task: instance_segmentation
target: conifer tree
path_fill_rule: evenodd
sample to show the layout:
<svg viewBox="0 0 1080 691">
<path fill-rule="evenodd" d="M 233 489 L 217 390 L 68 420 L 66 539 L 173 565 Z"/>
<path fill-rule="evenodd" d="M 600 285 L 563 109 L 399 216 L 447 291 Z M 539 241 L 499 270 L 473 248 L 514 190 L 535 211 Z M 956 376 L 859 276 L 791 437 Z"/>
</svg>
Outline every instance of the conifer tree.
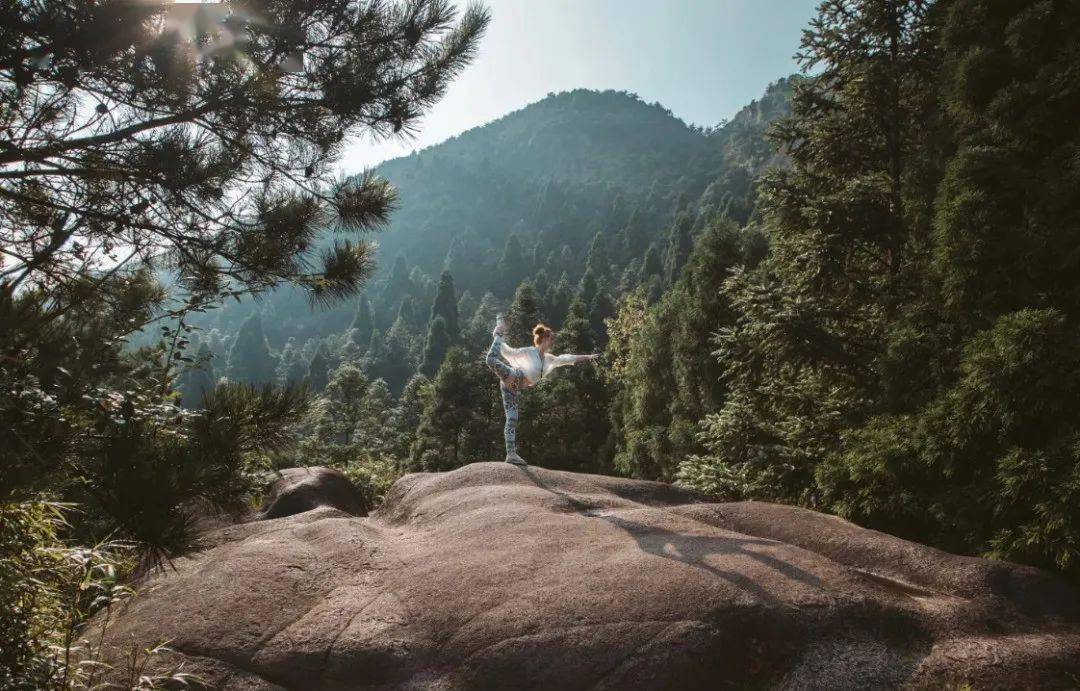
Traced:
<svg viewBox="0 0 1080 691">
<path fill-rule="evenodd" d="M 395 320 L 395 324 L 399 324 L 403 327 L 409 330 L 415 330 L 421 326 L 421 317 L 418 313 L 415 302 L 412 296 L 405 296 L 400 303 Z"/>
<path fill-rule="evenodd" d="M 628 262 L 634 258 L 638 258 L 645 252 L 649 245 L 648 234 L 640 210 L 634 209 L 626 223 L 619 232 L 618 238 L 619 252 L 624 262 Z"/>
<path fill-rule="evenodd" d="M 320 342 L 318 347 L 308 366 L 308 372 L 307 376 L 309 385 L 313 391 L 320 392 L 324 390 L 329 380 L 329 355 L 324 342 Z"/>
<path fill-rule="evenodd" d="M 458 467 L 473 460 L 479 460 L 478 449 L 484 447 L 490 448 L 498 437 L 497 430 L 492 427 L 490 411 L 492 401 L 490 375 L 461 349 L 454 347 L 448 352 L 431 385 L 430 393 L 427 397 L 410 455 L 410 467 L 419 470 L 446 470 Z"/>
<path fill-rule="evenodd" d="M 550 286 L 544 302 L 547 316 L 555 326 L 561 327 L 566 319 L 567 311 L 574 296 L 574 292 L 570 284 L 567 274 L 564 271 L 557 285 Z"/>
<path fill-rule="evenodd" d="M 458 343 L 461 333 L 458 310 L 457 298 L 452 277 L 449 271 L 443 270 L 429 316 L 429 326 L 438 316 L 443 319 L 446 333 L 451 343 Z"/>
<path fill-rule="evenodd" d="M 693 246 L 693 216 L 685 211 L 681 211 L 669 228 L 664 256 L 663 274 L 665 285 L 674 284 L 678 279 L 682 269 L 689 256 Z"/>
<path fill-rule="evenodd" d="M 451 345 L 451 341 L 445 321 L 441 316 L 435 316 L 430 323 L 419 372 L 429 377 L 433 377 L 437 371 Z"/>
<path fill-rule="evenodd" d="M 524 258 L 520 239 L 516 233 L 512 233 L 508 237 L 496 271 L 498 286 L 503 296 L 510 296 L 521 281 L 529 274 L 527 265 Z"/>
<path fill-rule="evenodd" d="M 360 346 L 362 350 L 366 348 L 370 340 L 374 325 L 370 304 L 366 295 L 361 295 L 357 305 L 357 309 L 352 322 L 350 328 L 354 342 Z"/>
<path fill-rule="evenodd" d="M 459 319 L 462 325 L 462 338 L 467 339 L 468 324 L 479 306 L 479 301 L 471 291 L 467 290 L 462 293 L 457 304 Z"/>
<path fill-rule="evenodd" d="M 410 276 L 410 272 L 405 256 L 398 254 L 392 265 L 382 291 L 382 299 L 384 304 L 393 304 L 412 292 L 413 286 Z"/>
<path fill-rule="evenodd" d="M 520 284 L 515 292 L 507 317 L 509 326 L 507 337 L 508 342 L 516 347 L 532 345 L 532 330 L 541 319 L 539 304 L 532 286 L 529 282 L 525 281 Z"/>
<path fill-rule="evenodd" d="M 711 456 L 687 462 L 681 475 L 686 482 L 714 491 L 796 501 L 814 496 L 815 469 L 829 450 L 839 448 L 845 428 L 861 426 L 874 411 L 891 402 L 879 392 L 893 386 L 885 380 L 886 334 L 910 307 L 916 315 L 925 251 L 916 251 L 930 236 L 930 209 L 941 170 L 933 155 L 949 145 L 934 126 L 942 120 L 933 113 L 940 58 L 928 20 L 929 4 L 915 0 L 864 0 L 853 7 L 841 2 L 824 2 L 803 41 L 801 61 L 821 71 L 795 84 L 794 114 L 775 127 L 775 137 L 792 163 L 789 168 L 768 173 L 761 183 L 760 209 L 770 245 L 768 258 L 754 271 L 735 271 L 724 289 L 740 316 L 732 328 L 720 331 L 719 352 L 731 391 L 722 410 L 706 421 Z M 915 333 L 920 327 L 915 323 L 897 332 Z M 901 350 L 918 345 L 896 343 Z"/>
<path fill-rule="evenodd" d="M 597 232 L 592 236 L 586 256 L 586 271 L 591 272 L 597 279 L 606 278 L 610 269 L 610 264 L 607 247 L 607 240 L 601 232 Z"/>
<path fill-rule="evenodd" d="M 595 298 L 599 290 L 598 278 L 592 270 L 587 268 L 584 273 L 579 284 L 577 294 L 582 300 L 586 306 L 590 305 Z"/>
<path fill-rule="evenodd" d="M 421 417 L 431 391 L 431 381 L 419 373 L 409 379 L 402 391 L 392 421 L 396 436 L 393 452 L 396 458 L 402 459 L 402 471 L 409 456 L 410 450 L 415 440 Z"/>
<path fill-rule="evenodd" d="M 483 296 L 469 323 L 468 330 L 469 344 L 474 351 L 479 352 L 490 344 L 492 331 L 495 325 L 497 314 L 504 312 L 503 304 L 493 293 L 489 292 Z"/>
<path fill-rule="evenodd" d="M 263 383 L 273 381 L 275 374 L 276 362 L 269 349 L 263 330 L 262 313 L 257 311 L 251 314 L 240 327 L 229 354 L 229 364 L 230 378 L 240 381 L 254 383 Z"/>
</svg>

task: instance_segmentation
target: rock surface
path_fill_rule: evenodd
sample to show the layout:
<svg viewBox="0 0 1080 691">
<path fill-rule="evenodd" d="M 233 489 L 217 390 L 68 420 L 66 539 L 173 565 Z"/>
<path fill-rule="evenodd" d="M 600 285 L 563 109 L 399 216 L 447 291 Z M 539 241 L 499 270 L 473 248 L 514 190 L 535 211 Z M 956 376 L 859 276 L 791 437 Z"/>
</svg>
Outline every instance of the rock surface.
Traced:
<svg viewBox="0 0 1080 691">
<path fill-rule="evenodd" d="M 279 484 L 261 519 L 207 533 L 204 548 L 146 583 L 135 598 L 113 617 L 106 639 L 118 645 L 166 641 L 187 659 L 187 670 L 224 689 L 489 688 L 531 689 L 722 688 L 858 689 L 941 686 L 968 681 L 976 688 L 1071 688 L 1080 676 L 1080 600 L 1072 588 L 1037 569 L 947 554 L 807 510 L 757 502 L 714 504 L 668 485 L 482 462 L 447 473 L 409 475 L 397 482 L 381 509 L 370 518 L 357 517 L 359 494 L 349 497 L 333 470 L 293 471 Z M 306 500 L 283 500 L 301 486 Z"/>
</svg>

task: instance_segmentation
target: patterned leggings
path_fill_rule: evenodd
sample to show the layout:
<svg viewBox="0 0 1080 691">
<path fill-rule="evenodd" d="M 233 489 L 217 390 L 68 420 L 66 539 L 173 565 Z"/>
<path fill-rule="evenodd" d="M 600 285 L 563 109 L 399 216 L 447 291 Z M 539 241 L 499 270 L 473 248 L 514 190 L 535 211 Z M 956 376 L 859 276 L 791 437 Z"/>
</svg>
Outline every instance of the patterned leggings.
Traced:
<svg viewBox="0 0 1080 691">
<path fill-rule="evenodd" d="M 520 370 L 509 366 L 500 356 L 501 336 L 496 335 L 486 356 L 485 362 L 500 379 L 500 387 L 505 415 L 504 438 L 507 455 L 516 453 L 516 426 L 519 418 L 518 407 L 518 395 L 523 383 L 524 377 Z"/>
</svg>

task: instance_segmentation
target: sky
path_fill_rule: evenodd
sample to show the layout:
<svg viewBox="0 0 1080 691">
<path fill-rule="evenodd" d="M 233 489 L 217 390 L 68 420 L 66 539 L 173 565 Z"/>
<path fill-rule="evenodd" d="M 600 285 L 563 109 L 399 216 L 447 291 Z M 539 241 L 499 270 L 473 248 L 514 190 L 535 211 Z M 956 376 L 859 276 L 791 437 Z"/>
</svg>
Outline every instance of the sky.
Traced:
<svg viewBox="0 0 1080 691">
<path fill-rule="evenodd" d="M 799 70 L 792 56 L 819 0 L 485 0 L 493 18 L 474 62 L 450 85 L 447 96 L 428 112 L 415 139 L 374 142 L 369 139 L 354 140 L 344 153 L 339 166 L 344 173 L 352 173 L 439 142 L 544 98 L 549 93 L 581 88 L 626 90 L 636 93 L 648 102 L 659 102 L 689 124 L 712 125 L 731 116 L 762 93 L 768 83 Z"/>
</svg>

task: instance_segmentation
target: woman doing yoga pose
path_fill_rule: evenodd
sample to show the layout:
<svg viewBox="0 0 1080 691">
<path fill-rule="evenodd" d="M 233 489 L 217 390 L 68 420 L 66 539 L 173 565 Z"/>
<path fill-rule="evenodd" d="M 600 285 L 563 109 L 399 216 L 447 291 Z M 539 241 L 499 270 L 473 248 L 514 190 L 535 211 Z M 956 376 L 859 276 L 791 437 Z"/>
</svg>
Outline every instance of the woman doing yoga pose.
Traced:
<svg viewBox="0 0 1080 691">
<path fill-rule="evenodd" d="M 516 443 L 516 426 L 518 419 L 518 396 L 521 389 L 533 386 L 543 380 L 546 375 L 556 368 L 597 359 L 599 354 L 577 355 L 573 354 L 553 355 L 548 352 L 554 344 L 555 333 L 547 326 L 539 323 L 533 330 L 534 347 L 512 348 L 503 342 L 502 337 L 508 326 L 500 314 L 493 334 L 493 340 L 485 361 L 500 379 L 500 387 L 506 420 L 504 430 L 506 453 L 506 462 L 518 465 L 527 465 L 517 452 Z"/>
</svg>

